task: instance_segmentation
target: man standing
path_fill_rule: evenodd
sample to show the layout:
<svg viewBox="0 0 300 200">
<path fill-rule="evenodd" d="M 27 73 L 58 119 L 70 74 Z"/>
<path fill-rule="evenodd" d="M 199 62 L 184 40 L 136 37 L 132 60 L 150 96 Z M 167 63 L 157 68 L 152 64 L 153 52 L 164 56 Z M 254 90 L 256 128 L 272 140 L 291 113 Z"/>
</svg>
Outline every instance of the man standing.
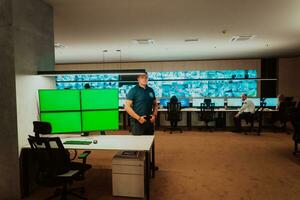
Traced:
<svg viewBox="0 0 300 200">
<path fill-rule="evenodd" d="M 127 99 L 125 103 L 125 109 L 127 113 L 131 116 L 130 123 L 131 121 L 131 131 L 133 135 L 154 135 L 154 124 L 157 114 L 158 106 L 154 91 L 151 87 L 148 86 L 148 75 L 149 74 L 145 73 L 138 76 L 137 81 L 138 79 L 138 84 L 129 91 L 127 95 Z"/>
<path fill-rule="evenodd" d="M 241 120 L 243 119 L 247 120 L 250 119 L 251 115 L 254 114 L 255 110 L 255 106 L 253 102 L 247 98 L 247 95 L 243 93 L 241 97 L 243 102 L 243 104 L 239 111 L 234 117 L 235 127 L 234 132 L 240 132 L 241 130 Z"/>
</svg>

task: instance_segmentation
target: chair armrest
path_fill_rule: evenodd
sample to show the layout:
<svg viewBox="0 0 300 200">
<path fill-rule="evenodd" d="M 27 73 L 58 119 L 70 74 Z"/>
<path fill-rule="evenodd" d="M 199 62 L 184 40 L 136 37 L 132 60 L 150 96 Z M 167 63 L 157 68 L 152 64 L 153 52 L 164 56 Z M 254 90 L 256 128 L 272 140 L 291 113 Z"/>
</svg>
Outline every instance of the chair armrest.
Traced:
<svg viewBox="0 0 300 200">
<path fill-rule="evenodd" d="M 89 155 L 91 152 L 92 151 L 85 151 L 79 155 L 78 158 L 79 159 L 86 159 Z"/>
</svg>

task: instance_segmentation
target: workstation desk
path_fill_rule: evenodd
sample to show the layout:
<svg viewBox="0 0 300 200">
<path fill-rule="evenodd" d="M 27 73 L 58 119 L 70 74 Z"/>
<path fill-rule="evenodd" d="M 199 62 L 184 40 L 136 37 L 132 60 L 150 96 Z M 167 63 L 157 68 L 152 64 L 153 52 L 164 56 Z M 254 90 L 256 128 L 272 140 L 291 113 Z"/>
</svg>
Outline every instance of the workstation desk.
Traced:
<svg viewBox="0 0 300 200">
<path fill-rule="evenodd" d="M 223 120 L 223 124 L 222 128 L 224 128 L 224 130 L 227 126 L 226 119 L 226 115 L 229 114 L 236 113 L 240 110 L 233 108 L 215 108 L 214 111 L 218 116 L 219 117 Z M 198 108 L 191 107 L 187 108 L 182 108 L 181 111 L 182 113 L 186 113 L 186 126 L 188 130 L 191 130 L 192 126 L 192 113 L 196 113 L 200 112 L 200 109 Z M 130 122 L 129 117 L 124 108 L 120 108 L 122 109 L 119 109 L 120 115 L 122 115 L 122 121 L 123 129 L 127 129 L 128 126 L 130 126 Z M 156 127 L 157 129 L 161 127 L 160 122 L 161 115 L 167 113 L 167 109 L 165 108 L 159 108 L 158 111 L 158 115 L 156 121 Z M 260 114 L 275 112 L 277 112 L 277 110 L 266 108 Z M 259 125 L 261 128 L 262 124 L 262 116 L 260 116 Z"/>
<path fill-rule="evenodd" d="M 65 134 L 59 135 L 45 135 L 41 137 L 60 137 L 63 143 L 66 141 L 92 141 L 96 140 L 98 143 L 92 143 L 88 145 L 76 145 L 64 144 L 64 148 L 70 150 L 101 150 L 124 151 L 141 151 L 145 152 L 145 182 L 144 187 L 145 195 L 145 199 L 150 199 L 150 177 L 155 178 L 155 151 L 154 136 L 144 136 L 122 135 L 94 135 L 83 137 L 77 135 Z M 29 166 L 28 160 L 30 145 L 24 146 L 21 153 L 21 170 L 22 184 L 24 196 L 28 196 L 30 192 L 29 184 L 27 180 L 31 178 L 27 171 L 30 170 L 25 168 Z M 152 166 L 150 168 L 150 162 Z"/>
</svg>

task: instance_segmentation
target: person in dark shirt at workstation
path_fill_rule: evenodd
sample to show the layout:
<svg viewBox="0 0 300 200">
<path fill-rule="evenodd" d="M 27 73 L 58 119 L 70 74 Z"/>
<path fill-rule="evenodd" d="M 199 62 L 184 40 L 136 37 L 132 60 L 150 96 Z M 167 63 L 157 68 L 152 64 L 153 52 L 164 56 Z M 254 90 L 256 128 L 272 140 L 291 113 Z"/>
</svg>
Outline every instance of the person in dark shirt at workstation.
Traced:
<svg viewBox="0 0 300 200">
<path fill-rule="evenodd" d="M 133 135 L 154 135 L 154 123 L 157 116 L 158 106 L 154 91 L 151 87 L 148 86 L 148 75 L 149 74 L 145 73 L 138 76 L 137 81 L 138 79 L 138 84 L 135 86 L 128 92 L 127 97 L 125 104 L 125 108 L 126 112 L 130 115 L 131 119 L 130 118 L 131 126 L 131 131 Z"/>
</svg>

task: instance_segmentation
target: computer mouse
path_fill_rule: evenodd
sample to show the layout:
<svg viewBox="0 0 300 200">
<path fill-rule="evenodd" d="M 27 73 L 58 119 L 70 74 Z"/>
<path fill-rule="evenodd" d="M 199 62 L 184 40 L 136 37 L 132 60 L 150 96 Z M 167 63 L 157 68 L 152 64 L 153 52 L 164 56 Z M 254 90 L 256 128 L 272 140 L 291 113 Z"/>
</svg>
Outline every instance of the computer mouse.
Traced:
<svg viewBox="0 0 300 200">
<path fill-rule="evenodd" d="M 93 144 L 97 144 L 98 141 L 97 140 L 93 140 Z"/>
</svg>

